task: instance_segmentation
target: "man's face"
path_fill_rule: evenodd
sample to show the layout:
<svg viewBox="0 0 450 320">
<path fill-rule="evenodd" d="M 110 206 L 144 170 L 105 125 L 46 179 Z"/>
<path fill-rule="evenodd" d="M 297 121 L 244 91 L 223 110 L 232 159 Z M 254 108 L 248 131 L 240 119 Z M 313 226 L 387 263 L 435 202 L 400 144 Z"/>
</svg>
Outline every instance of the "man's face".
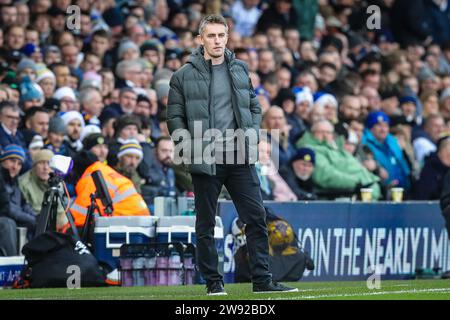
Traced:
<svg viewBox="0 0 450 320">
<path fill-rule="evenodd" d="M 1 118 L 0 120 L 3 125 L 9 130 L 15 133 L 17 130 L 20 120 L 20 118 L 19 111 L 14 111 L 13 109 L 9 108 L 4 108 L 1 112 Z"/>
<path fill-rule="evenodd" d="M 48 134 L 48 138 L 50 145 L 51 145 L 55 148 L 60 148 L 64 140 L 64 134 L 60 133 L 50 132 Z"/>
<path fill-rule="evenodd" d="M 17 20 L 18 15 L 17 10 L 17 8 L 13 6 L 5 6 L 7 7 L 3 7 L 1 11 L 1 15 L 2 21 L 4 26 L 9 26 L 15 24 Z"/>
<path fill-rule="evenodd" d="M 279 109 L 275 110 L 270 110 L 272 111 L 268 114 L 268 118 L 267 123 L 269 127 L 269 129 L 281 129 L 284 127 L 285 121 L 284 115 L 282 110 L 277 110 Z"/>
<path fill-rule="evenodd" d="M 381 142 L 384 142 L 386 138 L 389 133 L 389 124 L 386 122 L 381 122 L 383 123 L 378 123 L 372 127 L 371 131 L 377 140 Z"/>
<path fill-rule="evenodd" d="M 227 34 L 225 26 L 221 24 L 210 23 L 205 26 L 205 28 L 202 35 L 201 33 L 200 38 L 201 43 L 204 47 L 207 57 L 215 58 L 219 58 L 224 56 L 225 47 L 227 43 L 228 39 L 228 34 Z"/>
<path fill-rule="evenodd" d="M 138 155 L 132 154 L 125 154 L 127 155 L 123 155 L 119 160 L 120 167 L 124 169 L 129 172 L 136 170 L 140 163 L 141 159 Z"/>
<path fill-rule="evenodd" d="M 109 151 L 108 146 L 105 144 L 98 144 L 90 149 L 91 153 L 92 152 L 98 157 L 99 161 L 104 162 L 107 158 Z"/>
<path fill-rule="evenodd" d="M 123 93 L 122 93 L 119 98 L 119 104 L 121 105 L 122 109 L 125 113 L 133 113 L 134 110 L 137 102 L 137 97 L 135 93 L 128 91 Z"/>
<path fill-rule="evenodd" d="M 62 48 L 62 57 L 64 62 L 70 66 L 75 67 L 77 63 L 78 52 L 78 48 L 76 46 L 72 45 L 69 46 L 69 45 Z"/>
<path fill-rule="evenodd" d="M 30 120 L 30 129 L 34 131 L 40 135 L 41 137 L 46 138 L 48 133 L 49 125 L 49 114 L 45 112 L 36 112 L 32 118 Z"/>
<path fill-rule="evenodd" d="M 164 140 L 159 143 L 156 151 L 157 153 L 157 158 L 162 164 L 166 165 L 166 166 L 171 164 L 173 160 L 174 156 L 174 145 L 172 141 L 170 140 Z"/>
<path fill-rule="evenodd" d="M 34 171 L 37 177 L 42 181 L 48 181 L 49 177 L 49 176 L 52 171 L 49 165 L 49 161 L 40 161 L 36 163 L 34 167 Z"/>
<path fill-rule="evenodd" d="M 312 132 L 315 139 L 321 142 L 327 141 L 325 142 L 331 143 L 333 140 L 333 135 L 334 131 L 332 127 L 327 123 L 321 122 L 323 123 L 320 123 L 314 128 Z"/>
<path fill-rule="evenodd" d="M 137 103 L 134 113 L 138 115 L 142 115 L 148 117 L 151 115 L 151 105 L 149 102 L 145 101 L 139 101 L 141 102 Z"/>
<path fill-rule="evenodd" d="M 80 120 L 76 119 L 74 119 L 67 124 L 67 135 L 74 141 L 79 139 L 81 135 L 82 127 Z"/>
<path fill-rule="evenodd" d="M 85 111 L 89 114 L 95 116 L 100 116 L 104 106 L 102 98 L 99 92 L 95 92 L 91 95 L 91 99 L 85 103 L 84 104 L 84 111 Z"/>
<path fill-rule="evenodd" d="M 275 63 L 274 58 L 272 53 L 268 51 L 262 51 L 259 57 L 259 62 L 258 66 L 259 70 L 263 73 L 268 73 L 274 70 L 275 68 Z"/>
<path fill-rule="evenodd" d="M 361 114 L 361 105 L 360 100 L 356 97 L 349 97 L 345 99 L 344 100 L 340 108 L 340 111 L 344 119 L 349 120 L 354 120 L 359 118 Z"/>
<path fill-rule="evenodd" d="M 25 33 L 23 29 L 19 27 L 15 27 L 10 30 L 10 31 L 7 36 L 7 43 L 10 48 L 15 50 L 19 50 L 24 46 L 25 42 Z"/>
<path fill-rule="evenodd" d="M 123 139 L 129 139 L 137 137 L 138 133 L 138 129 L 136 125 L 128 125 L 121 129 L 119 136 Z"/>
<path fill-rule="evenodd" d="M 158 66 L 160 57 L 158 51 L 152 50 L 146 50 L 143 55 L 143 57 L 153 64 L 154 66 Z"/>
<path fill-rule="evenodd" d="M 102 57 L 108 49 L 109 47 L 108 39 L 103 37 L 98 36 L 94 36 L 91 45 L 92 49 L 93 53 L 94 53 L 99 56 Z"/>
<path fill-rule="evenodd" d="M 402 111 L 404 116 L 414 116 L 416 113 L 416 105 L 412 102 L 406 102 L 408 103 L 403 103 L 401 106 Z"/>
<path fill-rule="evenodd" d="M 60 66 L 56 68 L 55 67 L 55 72 L 56 82 L 58 87 L 68 86 L 69 82 L 70 75 L 70 71 L 69 67 L 65 66 Z"/>
<path fill-rule="evenodd" d="M 300 159 L 300 160 L 293 161 L 292 166 L 295 173 L 298 178 L 304 181 L 308 180 L 311 176 L 313 172 L 314 168 L 314 166 L 311 162 L 303 160 Z"/>
<path fill-rule="evenodd" d="M 437 141 L 444 130 L 445 126 L 444 120 L 441 118 L 437 118 L 430 120 L 430 122 L 426 127 L 426 131 L 429 135 L 433 141 Z"/>
<path fill-rule="evenodd" d="M 9 174 L 11 178 L 17 177 L 20 172 L 22 167 L 22 161 L 16 158 L 9 158 L 11 159 L 7 159 L 2 162 L 2 167 L 9 171 Z"/>
<path fill-rule="evenodd" d="M 85 72 L 90 71 L 98 72 L 101 68 L 101 62 L 99 57 L 95 55 L 90 54 L 86 56 L 84 60 L 83 67 Z"/>
</svg>

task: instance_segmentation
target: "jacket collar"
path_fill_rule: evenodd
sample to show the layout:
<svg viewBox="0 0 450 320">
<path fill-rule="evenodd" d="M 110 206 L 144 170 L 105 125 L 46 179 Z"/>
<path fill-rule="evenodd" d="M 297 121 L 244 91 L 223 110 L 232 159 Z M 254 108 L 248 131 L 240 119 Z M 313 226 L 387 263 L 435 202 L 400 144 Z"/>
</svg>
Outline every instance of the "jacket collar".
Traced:
<svg viewBox="0 0 450 320">
<path fill-rule="evenodd" d="M 204 55 L 204 48 L 201 44 L 197 49 L 195 49 L 189 57 L 187 62 L 191 64 L 200 71 L 202 72 L 209 73 L 210 67 L 210 60 L 205 60 Z M 224 57 L 227 64 L 228 65 L 229 65 L 231 61 L 235 59 L 235 54 L 227 48 L 225 48 L 225 50 Z"/>
</svg>

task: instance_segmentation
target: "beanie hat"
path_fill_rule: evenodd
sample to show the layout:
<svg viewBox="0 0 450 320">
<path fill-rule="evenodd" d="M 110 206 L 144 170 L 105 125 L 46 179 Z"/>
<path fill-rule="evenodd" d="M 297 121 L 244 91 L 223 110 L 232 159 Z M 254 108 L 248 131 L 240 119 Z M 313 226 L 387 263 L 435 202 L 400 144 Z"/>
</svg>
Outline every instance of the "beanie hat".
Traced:
<svg viewBox="0 0 450 320">
<path fill-rule="evenodd" d="M 406 103 L 413 103 L 416 107 L 417 105 L 417 100 L 412 96 L 401 96 L 399 100 L 400 106 Z"/>
<path fill-rule="evenodd" d="M 102 134 L 100 133 L 92 133 L 90 134 L 84 138 L 83 142 L 83 146 L 85 150 L 90 150 L 97 145 L 106 144 L 106 140 Z"/>
<path fill-rule="evenodd" d="M 49 122 L 49 128 L 48 132 L 51 133 L 67 134 L 66 133 L 66 126 L 63 120 L 58 116 L 53 116 Z"/>
<path fill-rule="evenodd" d="M 313 104 L 313 96 L 309 88 L 310 87 L 295 87 L 293 90 L 293 91 L 295 95 L 295 103 L 298 104 L 305 101 L 309 103 L 309 109 L 312 108 Z"/>
<path fill-rule="evenodd" d="M 60 101 L 56 99 L 52 98 L 47 98 L 49 99 L 46 99 L 43 105 L 43 109 L 44 108 L 49 111 L 54 111 L 59 112 L 60 110 Z"/>
<path fill-rule="evenodd" d="M 34 69 L 32 70 L 36 71 L 36 64 L 33 60 L 26 58 L 25 58 L 21 60 L 17 66 L 16 71 L 18 74 L 22 72 L 24 69 L 29 68 Z"/>
<path fill-rule="evenodd" d="M 143 55 L 145 51 L 155 51 L 159 52 L 158 45 L 155 43 L 149 42 L 145 42 L 141 45 L 140 49 L 141 55 Z"/>
<path fill-rule="evenodd" d="M 89 124 L 83 127 L 80 137 L 80 141 L 83 141 L 87 137 L 93 134 L 101 133 L 101 130 L 99 126 L 94 124 Z"/>
<path fill-rule="evenodd" d="M 51 150 L 47 149 L 41 149 L 43 150 L 39 150 L 32 158 L 32 160 L 33 166 L 39 162 L 42 161 L 50 161 L 54 155 L 54 154 Z"/>
<path fill-rule="evenodd" d="M 73 111 L 68 111 L 60 114 L 60 116 L 66 127 L 71 121 L 75 120 L 79 120 L 83 129 L 85 126 L 85 122 L 80 112 L 72 110 Z"/>
<path fill-rule="evenodd" d="M 129 139 L 124 142 L 121 146 L 117 155 L 118 159 L 125 155 L 130 154 L 138 155 L 142 161 L 143 156 L 143 152 L 142 148 L 139 143 L 136 139 Z"/>
<path fill-rule="evenodd" d="M 372 129 L 374 125 L 375 125 L 379 123 L 390 123 L 390 119 L 389 119 L 388 115 L 381 111 L 377 111 L 375 112 L 371 112 L 367 117 L 366 122 L 366 126 L 368 129 Z"/>
<path fill-rule="evenodd" d="M 49 78 L 56 82 L 56 78 L 53 72 L 50 70 L 46 68 L 41 68 L 43 69 L 38 70 L 37 75 L 36 82 L 39 82 L 44 79 Z"/>
<path fill-rule="evenodd" d="M 331 94 L 323 92 L 316 92 L 313 97 L 314 97 L 314 103 L 324 107 L 327 105 L 331 105 L 332 107 L 337 108 L 338 106 L 338 102 L 336 98 Z"/>
<path fill-rule="evenodd" d="M 44 143 L 43 139 L 40 135 L 36 134 L 32 139 L 28 147 L 30 149 L 34 149 L 38 148 L 42 149 L 44 147 Z"/>
<path fill-rule="evenodd" d="M 22 83 L 20 85 L 20 99 L 22 102 L 34 100 L 40 100 L 44 97 L 42 89 L 38 84 L 31 82 L 30 78 L 26 75 L 23 79 Z"/>
<path fill-rule="evenodd" d="M 141 129 L 141 122 L 139 118 L 137 116 L 133 115 L 123 115 L 119 119 L 118 118 L 114 124 L 114 127 L 116 135 L 119 135 L 120 131 L 125 127 L 129 125 L 135 125 L 138 129 L 139 132 Z"/>
<path fill-rule="evenodd" d="M 309 162 L 311 162 L 314 166 L 315 162 L 315 153 L 312 149 L 305 147 L 298 149 L 294 156 L 292 157 L 291 162 L 291 163 L 298 160 L 303 160 Z"/>
<path fill-rule="evenodd" d="M 76 100 L 76 97 L 73 89 L 69 87 L 62 87 L 58 89 L 57 89 L 53 95 L 53 98 L 60 100 L 64 97 L 68 97 L 72 99 L 72 100 Z"/>
<path fill-rule="evenodd" d="M 20 51 L 25 55 L 29 57 L 30 56 L 34 53 L 36 52 L 40 52 L 40 48 L 34 44 L 32 43 L 27 43 L 22 47 Z"/>
<path fill-rule="evenodd" d="M 24 150 L 21 146 L 14 144 L 10 144 L 5 147 L 0 157 L 0 161 L 3 161 L 7 159 L 18 159 L 23 163 L 25 160 L 26 155 Z"/>
<path fill-rule="evenodd" d="M 119 45 L 118 52 L 118 58 L 121 59 L 127 50 L 132 49 L 133 49 L 139 53 L 140 53 L 140 51 L 138 45 L 132 41 L 128 40 L 126 40 Z"/>
</svg>

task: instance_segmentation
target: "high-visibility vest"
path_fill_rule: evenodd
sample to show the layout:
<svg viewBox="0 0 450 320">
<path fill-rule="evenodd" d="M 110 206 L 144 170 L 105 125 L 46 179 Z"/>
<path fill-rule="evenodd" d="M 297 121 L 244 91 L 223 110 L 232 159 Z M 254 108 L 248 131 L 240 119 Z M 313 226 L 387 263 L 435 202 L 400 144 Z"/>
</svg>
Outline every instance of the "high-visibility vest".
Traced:
<svg viewBox="0 0 450 320">
<path fill-rule="evenodd" d="M 113 203 L 113 216 L 141 216 L 150 215 L 150 211 L 142 197 L 136 190 L 132 181 L 120 174 L 104 163 L 97 161 L 86 169 L 75 188 L 77 196 L 70 208 L 71 213 L 74 219 L 76 226 L 83 226 L 87 215 L 88 207 L 91 203 L 90 195 L 96 191 L 95 185 L 91 175 L 95 170 L 100 170 L 103 176 L 109 193 Z M 101 216 L 105 216 L 104 207 L 100 200 L 96 198 L 96 203 L 99 208 Z"/>
</svg>

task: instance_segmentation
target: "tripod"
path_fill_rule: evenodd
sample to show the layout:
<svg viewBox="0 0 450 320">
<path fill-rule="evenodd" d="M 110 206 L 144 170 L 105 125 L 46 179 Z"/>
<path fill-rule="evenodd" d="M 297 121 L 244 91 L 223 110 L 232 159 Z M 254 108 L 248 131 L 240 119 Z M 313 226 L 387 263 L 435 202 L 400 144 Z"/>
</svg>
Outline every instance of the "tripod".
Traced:
<svg viewBox="0 0 450 320">
<path fill-rule="evenodd" d="M 46 191 L 44 195 L 42 206 L 40 213 L 36 231 L 36 236 L 41 234 L 48 230 L 52 231 L 56 231 L 57 227 L 57 213 L 58 205 L 60 202 L 64 209 L 67 207 L 67 200 L 63 192 L 60 188 L 61 184 L 63 183 L 63 179 L 53 173 L 50 173 L 50 177 L 48 181 L 49 187 Z M 74 235 L 77 239 L 80 239 L 76 228 L 74 222 L 72 215 L 67 210 L 66 215 L 68 220 L 72 231 Z"/>
</svg>

